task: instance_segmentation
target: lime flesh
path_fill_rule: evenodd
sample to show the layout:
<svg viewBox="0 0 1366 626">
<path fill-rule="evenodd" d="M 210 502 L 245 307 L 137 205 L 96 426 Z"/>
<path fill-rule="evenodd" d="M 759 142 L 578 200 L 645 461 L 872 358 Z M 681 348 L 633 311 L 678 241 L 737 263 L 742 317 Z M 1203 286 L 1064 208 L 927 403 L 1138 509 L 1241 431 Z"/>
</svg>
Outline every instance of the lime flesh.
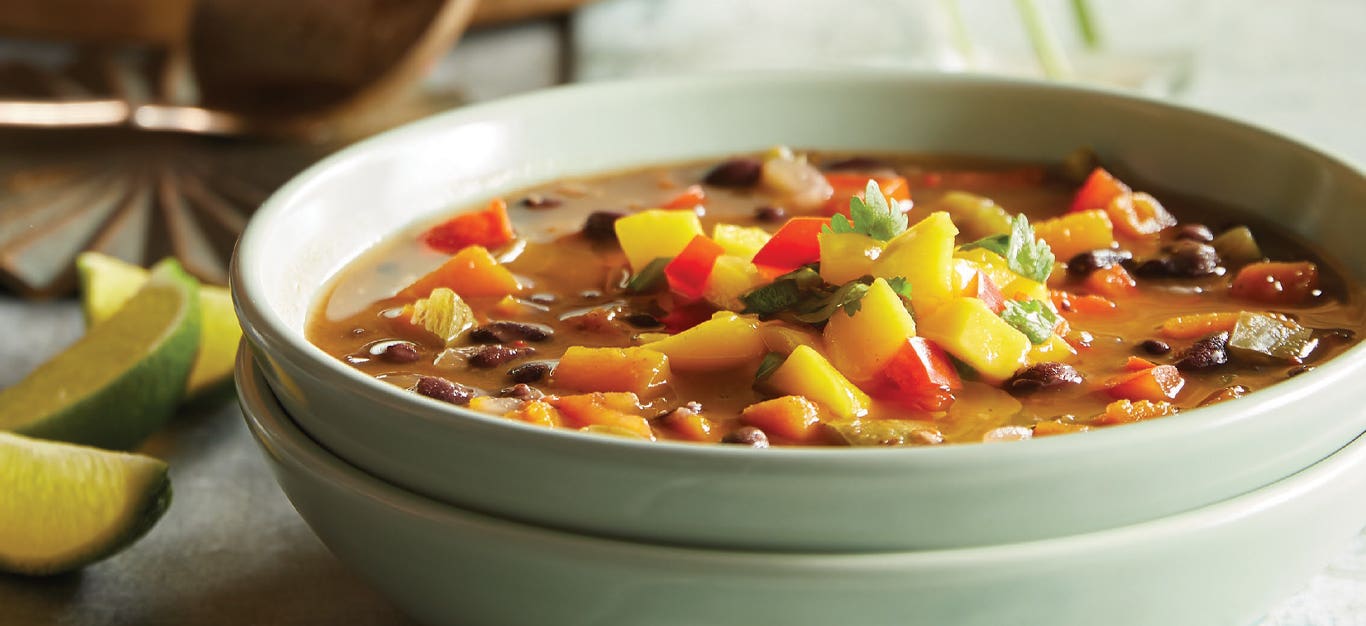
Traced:
<svg viewBox="0 0 1366 626">
<path fill-rule="evenodd" d="M 164 513 L 172 498 L 166 463 L 150 457 L 39 440 L 0 432 L 0 516 L 0 571 L 31 575 L 55 574 L 73 570 L 119 551 L 146 533 Z"/>
<path fill-rule="evenodd" d="M 228 289 L 219 286 L 205 285 L 200 288 L 201 325 L 199 351 L 190 373 L 186 389 L 186 398 L 195 398 L 218 389 L 231 379 L 237 348 L 242 334 Z M 148 270 L 101 253 L 87 252 L 77 256 L 77 268 L 81 286 L 83 311 L 88 328 L 92 327 L 110 318 L 121 309 L 148 280 Z"/>
<path fill-rule="evenodd" d="M 197 282 L 170 259 L 156 265 L 146 285 L 115 315 L 89 331 L 81 340 L 39 367 L 19 383 L 0 391 L 0 429 L 40 438 L 59 440 L 112 449 L 134 448 L 167 421 L 182 398 L 191 365 L 196 356 L 200 326 Z"/>
</svg>

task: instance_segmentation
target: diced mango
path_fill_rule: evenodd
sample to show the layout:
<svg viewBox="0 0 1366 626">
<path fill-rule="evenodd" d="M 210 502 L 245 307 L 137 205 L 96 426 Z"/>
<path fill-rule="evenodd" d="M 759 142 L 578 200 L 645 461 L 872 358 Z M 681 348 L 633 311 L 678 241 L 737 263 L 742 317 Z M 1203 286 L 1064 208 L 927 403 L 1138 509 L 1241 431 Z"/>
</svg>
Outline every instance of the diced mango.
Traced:
<svg viewBox="0 0 1366 626">
<path fill-rule="evenodd" d="M 1042 343 L 1033 345 L 1026 357 L 1026 365 L 1032 365 L 1044 362 L 1065 362 L 1077 357 L 1077 351 L 1059 335 L 1053 334 Z"/>
<path fill-rule="evenodd" d="M 874 264 L 883 252 L 883 243 L 866 235 L 855 233 L 844 233 L 822 232 L 818 235 L 820 251 L 820 276 L 828 283 L 839 285 L 872 273 Z"/>
<path fill-rule="evenodd" d="M 1065 214 L 1062 216 L 1038 222 L 1033 225 L 1035 235 L 1048 243 L 1057 259 L 1065 261 L 1083 252 L 1098 249 L 1110 248 L 1116 245 L 1111 217 L 1104 210 L 1094 209 Z"/>
<path fill-rule="evenodd" d="M 759 361 L 767 351 L 762 338 L 758 331 L 758 323 L 756 319 L 726 311 L 715 313 L 711 319 L 660 341 L 644 345 L 643 348 L 668 355 L 670 366 L 681 371 L 700 371 L 729 368 Z"/>
<path fill-rule="evenodd" d="M 818 350 L 822 349 L 823 342 L 821 337 L 803 328 L 779 321 L 763 322 L 759 328 L 760 335 L 767 351 L 787 355 L 793 351 L 799 346 L 807 346 Z"/>
<path fill-rule="evenodd" d="M 819 415 L 817 407 L 807 398 L 797 395 L 788 395 L 760 402 L 747 407 L 742 411 L 740 419 L 743 423 L 759 428 L 769 435 L 792 442 L 799 443 L 811 441 L 818 433 Z"/>
<path fill-rule="evenodd" d="M 874 265 L 873 275 L 881 278 L 905 277 L 911 286 L 913 302 L 918 313 L 927 312 L 947 301 L 952 293 L 954 270 L 952 259 L 954 250 L 954 239 L 958 231 L 946 212 L 938 211 L 931 214 L 888 242 L 884 252 Z"/>
<path fill-rule="evenodd" d="M 873 379 L 916 332 L 915 322 L 899 296 L 882 278 L 877 278 L 862 299 L 858 311 L 852 316 L 837 310 L 830 318 L 824 330 L 824 344 L 834 366 L 852 380 L 865 382 Z"/>
<path fill-rule="evenodd" d="M 1007 300 L 1025 300 L 1034 299 L 1043 302 L 1049 302 L 1049 292 L 1045 284 L 1020 276 L 1010 269 L 1007 262 L 1002 256 L 984 248 L 974 248 L 974 249 L 956 252 L 954 256 L 959 259 L 971 261 L 995 283 Z"/>
<path fill-rule="evenodd" d="M 627 393 L 591 393 L 579 395 L 564 396 L 552 401 L 562 416 L 564 425 L 569 427 L 653 440 L 655 436 L 648 420 L 636 413 L 640 410 L 635 395 Z"/>
<path fill-rule="evenodd" d="M 740 310 L 744 307 L 741 296 L 763 284 L 765 280 L 756 265 L 744 258 L 727 254 L 716 258 L 702 298 L 717 308 L 732 310 Z"/>
<path fill-rule="evenodd" d="M 712 239 L 724 249 L 726 254 L 742 258 L 747 261 L 752 261 L 754 256 L 771 238 L 771 234 L 759 227 L 746 227 L 718 222 L 713 229 Z"/>
<path fill-rule="evenodd" d="M 556 384 L 566 388 L 584 391 L 601 391 L 630 392 L 642 396 L 655 395 L 669 380 L 671 375 L 669 358 L 660 352 L 642 347 L 612 348 L 594 348 L 579 346 L 571 346 L 564 353 L 554 371 L 554 380 Z"/>
<path fill-rule="evenodd" d="M 1026 336 L 993 313 L 984 302 L 975 298 L 958 297 L 953 299 L 930 315 L 919 319 L 918 330 L 921 335 L 934 341 L 951 354 L 971 367 L 988 380 L 999 381 L 1009 378 L 1024 364 L 1032 345 Z"/>
<path fill-rule="evenodd" d="M 402 290 L 397 295 L 404 298 L 419 298 L 427 296 L 437 287 L 445 287 L 464 297 L 496 296 L 502 297 L 516 292 L 521 288 L 514 275 L 499 263 L 486 248 L 479 246 L 470 246 L 460 250 L 440 266 Z"/>
<path fill-rule="evenodd" d="M 676 210 L 650 209 L 617 220 L 614 227 L 619 242 L 634 272 L 638 272 L 655 258 L 676 256 L 692 241 L 693 237 L 704 234 L 697 214 L 692 210 Z"/>
<path fill-rule="evenodd" d="M 780 393 L 803 396 L 823 406 L 838 418 L 853 419 L 866 414 L 871 401 L 868 396 L 845 377 L 816 350 L 807 346 L 798 346 L 767 380 L 766 385 Z"/>
</svg>

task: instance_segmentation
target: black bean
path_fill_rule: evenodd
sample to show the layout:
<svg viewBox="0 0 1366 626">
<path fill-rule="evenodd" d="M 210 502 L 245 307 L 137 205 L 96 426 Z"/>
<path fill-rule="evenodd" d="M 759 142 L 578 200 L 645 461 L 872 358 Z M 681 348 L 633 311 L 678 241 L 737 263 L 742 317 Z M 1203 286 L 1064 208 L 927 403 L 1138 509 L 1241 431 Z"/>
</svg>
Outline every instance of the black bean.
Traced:
<svg viewBox="0 0 1366 626">
<path fill-rule="evenodd" d="M 1163 355 L 1168 354 L 1171 350 L 1171 346 L 1166 342 L 1156 339 L 1147 339 L 1139 344 L 1139 348 L 1145 352 L 1152 355 Z"/>
<path fill-rule="evenodd" d="M 523 206 L 533 209 L 549 209 L 558 207 L 562 205 L 562 200 L 551 196 L 546 196 L 538 194 L 530 194 L 521 201 Z"/>
<path fill-rule="evenodd" d="M 409 363 L 417 361 L 420 357 L 416 348 L 412 343 L 404 342 L 395 342 L 390 344 L 381 351 L 378 356 L 384 360 L 393 363 Z"/>
<path fill-rule="evenodd" d="M 1206 276 L 1216 273 L 1221 262 L 1217 251 L 1211 246 L 1194 240 L 1181 240 L 1174 243 L 1170 248 L 1171 270 L 1174 275 L 1184 277 L 1197 277 Z"/>
<path fill-rule="evenodd" d="M 655 316 L 645 313 L 633 313 L 622 318 L 629 324 L 638 328 L 657 328 L 663 325 Z"/>
<path fill-rule="evenodd" d="M 1005 390 L 1014 393 L 1027 393 L 1058 386 L 1072 384 L 1078 384 L 1083 382 L 1083 377 L 1070 365 L 1058 362 L 1043 362 L 1022 369 L 1005 382 Z"/>
<path fill-rule="evenodd" d="M 542 324 L 508 321 L 493 321 L 477 328 L 470 332 L 470 340 L 480 343 L 509 343 L 519 340 L 538 342 L 547 340 L 554 336 L 554 330 L 550 327 Z"/>
<path fill-rule="evenodd" d="M 499 344 L 491 344 L 480 348 L 468 357 L 468 363 L 472 366 L 482 368 L 490 368 L 498 366 L 521 356 L 534 353 L 534 349 L 529 347 L 521 348 L 510 347 Z"/>
<path fill-rule="evenodd" d="M 474 390 L 470 388 L 439 377 L 421 376 L 414 389 L 418 393 L 425 396 L 453 404 L 462 405 L 468 404 L 475 394 Z"/>
<path fill-rule="evenodd" d="M 527 384 L 519 383 L 512 386 L 501 389 L 497 394 L 499 397 L 510 398 L 527 401 L 540 399 L 545 396 L 540 390 Z"/>
<path fill-rule="evenodd" d="M 1142 261 L 1133 268 L 1133 272 L 1137 275 L 1143 277 L 1169 277 L 1175 275 L 1172 262 L 1169 256 L 1164 255 Z"/>
<path fill-rule="evenodd" d="M 1179 224 L 1174 233 L 1175 240 L 1190 240 L 1202 243 L 1208 243 L 1213 241 L 1214 237 L 1213 233 L 1206 225 L 1197 223 Z"/>
<path fill-rule="evenodd" d="M 1126 250 L 1104 249 L 1097 249 L 1077 254 L 1067 262 L 1068 272 L 1075 276 L 1084 277 L 1095 271 L 1111 267 L 1132 258 L 1132 254 Z"/>
<path fill-rule="evenodd" d="M 536 382 L 542 379 L 550 373 L 552 369 L 551 364 L 543 361 L 536 361 L 519 365 L 509 369 L 507 373 L 511 380 L 518 383 L 529 383 Z"/>
<path fill-rule="evenodd" d="M 609 211 L 597 211 L 590 214 L 586 219 L 582 231 L 583 236 L 591 240 L 604 242 L 616 240 L 615 223 L 618 219 L 625 217 L 624 213 Z"/>
<path fill-rule="evenodd" d="M 848 170 L 869 172 L 870 171 L 892 169 L 889 163 L 878 159 L 860 156 L 838 160 L 824 165 L 822 168 L 828 171 L 844 171 Z"/>
<path fill-rule="evenodd" d="M 786 211 L 782 206 L 767 205 L 755 208 L 755 218 L 761 222 L 772 223 L 783 221 L 786 217 Z"/>
<path fill-rule="evenodd" d="M 703 178 L 704 183 L 712 186 L 734 188 L 745 188 L 754 186 L 760 179 L 763 164 L 758 160 L 753 158 L 735 158 L 723 162 L 712 168 Z"/>
<path fill-rule="evenodd" d="M 1226 364 L 1229 359 L 1227 348 L 1229 333 L 1223 332 L 1200 339 L 1181 352 L 1175 364 L 1180 370 L 1197 370 L 1210 368 Z"/>
<path fill-rule="evenodd" d="M 769 447 L 769 440 L 765 432 L 760 429 L 752 426 L 742 426 L 726 434 L 721 441 L 722 443 L 746 445 L 755 448 L 765 448 Z"/>
</svg>

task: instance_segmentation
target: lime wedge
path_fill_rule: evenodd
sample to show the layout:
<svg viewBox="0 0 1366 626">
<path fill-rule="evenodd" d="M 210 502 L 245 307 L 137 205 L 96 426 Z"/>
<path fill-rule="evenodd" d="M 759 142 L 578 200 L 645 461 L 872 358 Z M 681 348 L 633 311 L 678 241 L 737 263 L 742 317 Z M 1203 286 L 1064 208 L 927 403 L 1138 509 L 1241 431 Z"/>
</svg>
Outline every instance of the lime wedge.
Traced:
<svg viewBox="0 0 1366 626">
<path fill-rule="evenodd" d="M 120 551 L 146 533 L 162 515 L 171 502 L 171 487 L 165 462 L 149 457 L 39 440 L 0 432 L 0 525 L 0 571 L 32 575 L 47 575 L 73 570 Z"/>
<path fill-rule="evenodd" d="M 242 334 L 228 289 L 217 286 L 208 285 L 200 287 L 201 326 L 200 347 L 187 384 L 186 398 L 194 398 L 217 389 L 231 379 L 236 352 Z M 76 263 L 81 286 L 83 310 L 88 327 L 93 327 L 115 314 L 148 280 L 147 270 L 114 257 L 87 251 L 78 256 Z"/>
<path fill-rule="evenodd" d="M 115 315 L 92 329 L 80 340 L 13 386 L 0 391 L 0 428 L 31 436 L 114 449 L 133 448 L 168 420 L 182 397 L 190 368 L 197 351 L 200 326 L 197 282 L 170 259 L 157 264 L 145 286 Z"/>
</svg>

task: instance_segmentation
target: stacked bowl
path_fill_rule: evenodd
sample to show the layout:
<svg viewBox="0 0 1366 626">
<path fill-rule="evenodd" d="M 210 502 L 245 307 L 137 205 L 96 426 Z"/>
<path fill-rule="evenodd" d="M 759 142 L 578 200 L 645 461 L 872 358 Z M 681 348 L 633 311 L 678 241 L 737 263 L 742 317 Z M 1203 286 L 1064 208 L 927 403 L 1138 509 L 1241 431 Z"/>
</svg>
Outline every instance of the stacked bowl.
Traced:
<svg viewBox="0 0 1366 626">
<path fill-rule="evenodd" d="M 416 617 L 430 623 L 786 624 L 1236 624 L 1246 622 L 1301 582 L 1366 523 L 1366 499 L 1345 497 L 1366 484 L 1366 412 L 1352 383 L 1366 374 L 1366 349 L 1359 345 L 1307 373 L 1249 396 L 1164 419 L 1077 435 L 1008 444 L 898 449 L 747 448 L 643 442 L 530 426 L 436 402 L 365 376 L 305 340 L 305 322 L 329 281 L 343 266 L 390 234 L 444 212 L 548 180 L 756 150 L 779 143 L 837 151 L 943 153 L 1042 161 L 1087 144 L 1131 174 L 1176 192 L 1220 200 L 1294 230 L 1342 261 L 1346 275 L 1366 281 L 1366 250 L 1354 243 L 1366 220 L 1366 178 L 1359 169 L 1274 134 L 1195 111 L 1104 92 L 1006 80 L 867 72 L 728 75 L 566 88 L 447 113 L 356 145 L 315 166 L 278 192 L 256 215 L 239 244 L 231 282 L 247 342 L 237 368 L 243 411 L 291 500 L 329 547 Z"/>
</svg>

